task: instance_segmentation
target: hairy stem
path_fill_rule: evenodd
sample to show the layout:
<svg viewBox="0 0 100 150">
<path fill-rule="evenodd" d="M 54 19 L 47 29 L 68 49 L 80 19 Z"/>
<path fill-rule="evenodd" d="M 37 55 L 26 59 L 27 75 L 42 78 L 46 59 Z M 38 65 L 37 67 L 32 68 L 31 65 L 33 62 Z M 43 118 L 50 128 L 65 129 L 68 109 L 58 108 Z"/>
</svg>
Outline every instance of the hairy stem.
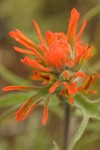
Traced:
<svg viewBox="0 0 100 150">
<path fill-rule="evenodd" d="M 74 136 L 73 139 L 72 139 L 70 144 L 69 145 L 68 150 L 73 150 L 73 149 L 75 145 L 81 137 L 83 135 L 84 131 L 85 130 L 89 120 L 89 116 L 88 115 L 84 115 L 83 119 L 81 123 Z"/>
</svg>

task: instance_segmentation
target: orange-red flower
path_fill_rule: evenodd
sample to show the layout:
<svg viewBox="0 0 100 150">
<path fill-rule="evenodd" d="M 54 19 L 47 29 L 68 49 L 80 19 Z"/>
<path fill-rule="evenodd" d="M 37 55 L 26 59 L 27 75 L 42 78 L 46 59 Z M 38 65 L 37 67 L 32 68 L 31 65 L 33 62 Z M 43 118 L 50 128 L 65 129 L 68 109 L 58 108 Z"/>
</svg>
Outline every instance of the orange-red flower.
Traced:
<svg viewBox="0 0 100 150">
<path fill-rule="evenodd" d="M 18 30 L 12 31 L 8 34 L 14 39 L 25 47 L 25 48 L 14 47 L 15 50 L 26 55 L 22 60 L 21 58 L 21 62 L 32 67 L 33 72 L 32 77 L 31 75 L 32 80 L 41 80 L 41 86 L 36 87 L 34 86 L 28 86 L 30 87 L 22 86 L 8 86 L 2 89 L 5 91 L 14 90 L 33 90 L 38 89 L 36 95 L 34 95 L 26 101 L 18 111 L 17 110 L 16 117 L 17 121 L 21 121 L 25 119 L 31 112 L 41 101 L 45 100 L 44 109 L 44 113 L 42 121 L 43 125 L 45 125 L 47 121 L 48 115 L 48 103 L 51 95 L 55 93 L 62 95 L 66 95 L 70 103 L 73 104 L 74 102 L 73 96 L 80 90 L 82 91 L 86 89 L 86 87 L 80 85 L 76 82 L 76 78 L 79 77 L 84 78 L 84 75 L 85 76 L 83 72 L 79 71 L 82 65 L 93 55 L 92 51 L 93 47 L 83 43 L 81 37 L 83 32 L 86 25 L 86 21 L 85 19 L 80 30 L 78 34 L 76 33 L 80 14 L 74 7 L 71 12 L 71 17 L 69 23 L 67 35 L 64 33 L 54 33 L 50 31 L 47 31 L 45 35 L 46 40 L 46 44 L 44 41 L 42 37 L 40 29 L 36 21 L 34 19 L 33 23 L 35 27 L 40 43 L 37 45 L 32 41 L 25 36 L 22 32 Z M 29 57 L 31 54 L 31 58 Z"/>
</svg>

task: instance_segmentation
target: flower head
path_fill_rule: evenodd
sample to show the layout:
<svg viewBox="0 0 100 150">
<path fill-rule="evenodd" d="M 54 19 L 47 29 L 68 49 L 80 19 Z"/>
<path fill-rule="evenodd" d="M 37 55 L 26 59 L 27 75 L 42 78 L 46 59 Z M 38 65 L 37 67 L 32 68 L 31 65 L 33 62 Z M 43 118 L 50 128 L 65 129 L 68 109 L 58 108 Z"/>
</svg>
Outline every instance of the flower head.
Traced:
<svg viewBox="0 0 100 150">
<path fill-rule="evenodd" d="M 25 86 L 8 86 L 2 89 L 5 91 L 14 90 L 38 90 L 37 94 L 28 99 L 16 113 L 16 117 L 17 121 L 21 121 L 25 119 L 31 112 L 40 102 L 44 100 L 45 101 L 44 106 L 44 113 L 42 121 L 43 125 L 45 125 L 47 121 L 48 115 L 48 105 L 51 95 L 55 93 L 59 94 L 63 96 L 67 96 L 68 99 L 71 104 L 75 103 L 74 102 L 73 96 L 79 91 L 81 91 L 87 87 L 82 88 L 80 84 L 79 86 L 77 81 L 76 81 L 78 77 L 84 78 L 84 73 L 80 71 L 81 66 L 93 55 L 92 51 L 93 47 L 86 44 L 84 45 L 82 40 L 81 39 L 82 34 L 86 25 L 86 20 L 84 21 L 80 30 L 78 34 L 76 34 L 77 27 L 80 14 L 74 7 L 71 12 L 71 17 L 69 23 L 67 35 L 63 33 L 54 33 L 50 31 L 47 31 L 45 35 L 46 40 L 46 44 L 44 41 L 42 37 L 40 29 L 36 21 L 34 20 L 33 22 L 40 42 L 38 46 L 32 41 L 25 36 L 22 32 L 18 30 L 12 31 L 9 33 L 11 37 L 24 46 L 25 48 L 14 47 L 15 50 L 26 55 L 22 60 L 21 58 L 21 62 L 32 67 L 33 71 L 32 77 L 31 75 L 32 80 L 41 80 L 41 86 L 36 86 L 38 87 L 32 86 L 27 87 Z M 31 55 L 33 58 L 28 57 Z"/>
</svg>

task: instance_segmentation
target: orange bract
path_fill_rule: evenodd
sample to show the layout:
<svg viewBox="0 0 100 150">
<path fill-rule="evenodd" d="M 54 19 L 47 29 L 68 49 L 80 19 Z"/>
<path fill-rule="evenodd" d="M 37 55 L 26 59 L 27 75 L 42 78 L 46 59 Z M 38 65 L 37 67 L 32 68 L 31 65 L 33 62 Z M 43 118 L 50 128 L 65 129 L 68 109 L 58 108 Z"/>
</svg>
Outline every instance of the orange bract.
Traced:
<svg viewBox="0 0 100 150">
<path fill-rule="evenodd" d="M 76 37 L 76 35 L 77 27 L 80 14 L 74 7 L 71 12 L 71 17 L 69 23 L 67 37 L 68 35 L 68 42 L 71 44 L 73 44 L 73 42 L 81 40 L 81 36 L 83 32 L 86 25 L 86 20 L 84 20 L 84 21 L 80 30 L 80 31 Z"/>
<path fill-rule="evenodd" d="M 35 88 L 31 86 L 6 86 L 8 87 L 4 87 L 3 90 L 4 91 L 19 90 L 30 90 Z"/>
<path fill-rule="evenodd" d="M 41 101 L 42 100 L 35 101 L 34 103 L 34 97 L 32 97 L 28 99 L 16 113 L 16 117 L 17 121 L 23 121 L 32 111 Z"/>
<path fill-rule="evenodd" d="M 49 99 L 45 102 L 44 107 L 44 113 L 42 121 L 42 124 L 45 125 L 47 121 L 48 117 L 48 107 Z"/>
</svg>

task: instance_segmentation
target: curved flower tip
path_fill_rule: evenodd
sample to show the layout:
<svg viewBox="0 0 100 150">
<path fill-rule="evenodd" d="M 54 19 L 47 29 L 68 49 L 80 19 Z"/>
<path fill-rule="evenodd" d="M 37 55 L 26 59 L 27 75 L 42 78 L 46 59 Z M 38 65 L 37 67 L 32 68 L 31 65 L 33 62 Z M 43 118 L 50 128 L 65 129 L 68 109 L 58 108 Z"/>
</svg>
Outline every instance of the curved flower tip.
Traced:
<svg viewBox="0 0 100 150">
<path fill-rule="evenodd" d="M 27 49 L 24 49 L 14 46 L 14 50 L 20 53 L 32 55 L 34 55 L 34 52 L 26 50 Z"/>
<path fill-rule="evenodd" d="M 85 74 L 82 72 L 78 72 L 74 74 L 74 78 L 80 77 L 83 78 L 85 77 Z"/>
<path fill-rule="evenodd" d="M 9 35 L 17 41 L 20 41 L 21 39 L 22 33 L 19 31 L 21 30 L 15 29 L 15 31 L 11 31 L 10 30 Z"/>
<path fill-rule="evenodd" d="M 34 101 L 34 96 L 33 96 L 29 98 L 22 106 L 16 113 L 16 120 L 18 121 L 22 121 L 27 118 L 30 113 L 31 113 L 34 108 L 35 110 L 35 108 L 41 101 L 42 100 Z"/>
<path fill-rule="evenodd" d="M 1 90 L 6 91 L 19 90 L 29 90 L 34 88 L 31 86 L 7 86 L 5 87 Z"/>
<path fill-rule="evenodd" d="M 35 60 L 28 58 L 30 57 L 25 56 L 25 58 L 20 60 L 22 61 L 21 62 L 28 65 L 33 67 L 35 69 L 40 70 L 44 72 L 50 72 L 51 70 L 50 69 L 45 67 L 40 64 Z"/>
<path fill-rule="evenodd" d="M 62 82 L 61 81 L 57 81 L 56 83 L 49 88 L 49 91 L 51 94 L 54 93 L 55 90 L 60 86 Z"/>
<path fill-rule="evenodd" d="M 14 31 L 10 31 L 9 34 L 12 38 L 15 38 L 16 37 L 16 33 Z"/>
<path fill-rule="evenodd" d="M 47 123 L 48 115 L 48 102 L 49 101 L 45 102 L 44 107 L 44 113 L 42 121 L 43 126 L 44 125 Z"/>
</svg>

